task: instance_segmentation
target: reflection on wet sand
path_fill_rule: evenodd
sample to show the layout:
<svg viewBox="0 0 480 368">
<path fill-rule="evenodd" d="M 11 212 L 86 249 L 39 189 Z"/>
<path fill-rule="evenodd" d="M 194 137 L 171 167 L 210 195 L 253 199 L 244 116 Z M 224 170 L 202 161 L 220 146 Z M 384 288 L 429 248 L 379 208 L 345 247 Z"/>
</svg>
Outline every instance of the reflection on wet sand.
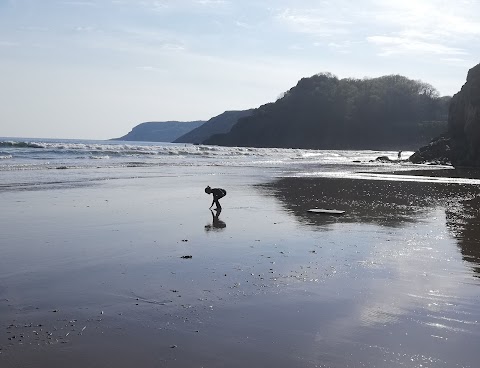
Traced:
<svg viewBox="0 0 480 368">
<path fill-rule="evenodd" d="M 479 208 L 480 204 L 480 198 L 476 196 L 476 198 L 459 201 L 457 207 L 453 206 L 446 209 L 446 223 L 449 230 L 454 235 L 457 240 L 463 259 L 473 264 L 473 269 L 475 272 L 477 277 L 480 277 L 480 212 Z"/>
<path fill-rule="evenodd" d="M 404 227 L 434 215 L 438 216 L 439 211 L 445 214 L 447 228 L 455 239 L 465 260 L 474 263 L 475 272 L 480 272 L 480 249 L 479 206 L 480 187 L 473 185 L 419 182 L 352 180 L 337 178 L 283 178 L 274 182 L 260 185 L 261 190 L 276 197 L 288 212 L 293 213 L 302 224 L 318 226 L 322 230 L 328 230 L 330 225 L 338 223 L 357 223 L 372 224 L 392 228 Z M 345 210 L 345 216 L 333 216 L 313 214 L 306 211 L 312 208 L 321 208 Z"/>
<path fill-rule="evenodd" d="M 258 187 L 263 193 L 277 198 L 285 211 L 294 215 L 301 228 L 314 233 L 319 244 L 317 252 L 322 262 L 310 264 L 321 268 L 333 263 L 336 275 L 311 292 L 321 294 L 321 301 L 335 300 L 335 294 L 345 302 L 321 316 L 315 315 L 319 327 L 316 340 L 324 366 L 417 367 L 475 367 L 479 357 L 477 348 L 479 340 L 478 280 L 472 277 L 472 264 L 477 276 L 480 267 L 478 213 L 480 188 L 473 185 L 388 181 L 374 181 L 333 178 L 286 178 Z M 345 216 L 325 216 L 307 213 L 308 209 L 313 207 L 346 210 Z M 353 361 L 346 362 L 341 353 L 355 357 Z M 338 256 L 338 261 L 328 259 L 329 255 Z"/>
<path fill-rule="evenodd" d="M 205 231 L 220 231 L 226 228 L 226 223 L 219 218 L 220 215 L 222 210 L 220 209 L 213 211 L 214 210 L 210 210 L 210 211 L 212 215 L 212 223 L 207 225 L 205 225 Z"/>
</svg>

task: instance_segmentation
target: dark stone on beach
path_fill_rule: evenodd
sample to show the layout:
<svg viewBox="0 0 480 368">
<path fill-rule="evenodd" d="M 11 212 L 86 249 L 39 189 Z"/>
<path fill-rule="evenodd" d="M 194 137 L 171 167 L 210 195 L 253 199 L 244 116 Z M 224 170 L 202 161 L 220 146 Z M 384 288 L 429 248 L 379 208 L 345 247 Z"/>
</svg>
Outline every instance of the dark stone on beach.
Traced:
<svg viewBox="0 0 480 368">
<path fill-rule="evenodd" d="M 373 160 L 368 161 L 371 162 L 375 162 L 392 163 L 400 163 L 408 161 L 408 160 L 395 159 L 393 160 L 391 159 L 387 156 L 380 156 Z"/>
<path fill-rule="evenodd" d="M 375 161 L 380 162 L 391 162 L 392 160 L 387 156 L 380 156 L 376 158 Z"/>
<path fill-rule="evenodd" d="M 186 259 L 190 259 L 193 257 L 190 255 L 184 255 L 186 256 L 182 256 L 179 258 Z"/>
</svg>

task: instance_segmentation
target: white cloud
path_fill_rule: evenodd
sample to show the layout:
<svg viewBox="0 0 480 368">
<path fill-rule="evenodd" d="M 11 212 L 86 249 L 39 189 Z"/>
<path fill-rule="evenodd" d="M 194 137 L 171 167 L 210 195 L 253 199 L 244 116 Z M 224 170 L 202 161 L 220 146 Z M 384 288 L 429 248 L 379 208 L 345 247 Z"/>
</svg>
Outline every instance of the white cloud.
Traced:
<svg viewBox="0 0 480 368">
<path fill-rule="evenodd" d="M 167 69 L 159 67 L 151 66 L 140 66 L 135 69 L 137 69 L 142 71 L 151 72 L 155 72 L 166 73 L 167 71 Z"/>
<path fill-rule="evenodd" d="M 87 27 L 83 32 L 85 35 L 92 34 L 83 40 L 83 46 L 92 49 L 98 49 L 111 50 L 138 56 L 143 55 L 157 55 L 167 52 L 180 52 L 187 49 L 186 43 L 179 39 L 173 34 L 169 34 L 161 30 L 136 28 L 125 28 L 106 31 L 93 28 L 91 29 Z"/>
<path fill-rule="evenodd" d="M 14 47 L 19 46 L 19 43 L 18 42 L 6 41 L 0 41 L 0 47 Z"/>
<path fill-rule="evenodd" d="M 349 27 L 352 22 L 332 18 L 329 16 L 322 15 L 320 9 L 304 9 L 300 10 L 296 9 L 286 9 L 277 14 L 276 19 L 288 27 L 295 32 L 304 33 L 323 37 L 341 34 L 344 35 L 350 33 Z"/>
<path fill-rule="evenodd" d="M 371 36 L 367 38 L 368 42 L 380 46 L 381 50 L 379 55 L 384 56 L 388 56 L 398 54 L 424 54 L 447 55 L 464 55 L 468 54 L 465 50 L 447 46 L 437 43 L 426 42 L 416 39 L 400 37 L 386 36 Z"/>
<path fill-rule="evenodd" d="M 96 28 L 91 26 L 77 26 L 76 28 L 75 26 L 75 31 L 80 32 L 88 32 L 86 33 L 92 32 L 96 30 Z"/>
<path fill-rule="evenodd" d="M 464 68 L 468 69 L 469 68 L 477 62 L 478 61 L 465 59 L 464 58 L 452 57 L 446 57 L 439 59 L 445 64 L 457 67 L 464 69 Z"/>
<path fill-rule="evenodd" d="M 78 6 L 82 6 L 97 7 L 98 5 L 99 4 L 92 1 L 62 1 L 61 4 L 68 5 Z"/>
<path fill-rule="evenodd" d="M 463 63 L 467 61 L 467 60 L 460 58 L 455 58 L 451 57 L 453 58 L 442 58 L 442 60 L 455 63 Z"/>
<path fill-rule="evenodd" d="M 223 0 L 195 0 L 196 3 L 203 5 L 223 5 L 227 3 L 227 1 Z"/>
<path fill-rule="evenodd" d="M 252 29 L 253 27 L 253 26 L 247 23 L 240 21 L 237 20 L 235 23 L 236 25 L 237 26 L 241 28 L 248 29 Z"/>
<path fill-rule="evenodd" d="M 345 41 L 343 42 L 330 42 L 326 45 L 331 49 L 334 50 L 340 53 L 347 54 L 351 52 L 352 44 L 353 43 L 349 41 Z"/>
<path fill-rule="evenodd" d="M 391 28 L 393 34 L 400 35 L 426 40 L 435 40 L 445 42 L 458 40 L 460 38 L 480 36 L 480 22 L 477 18 L 477 15 L 480 11 L 480 3 L 466 6 L 456 2 L 454 6 L 449 2 L 438 0 L 423 1 L 409 0 L 395 0 L 386 2 L 378 0 L 374 0 L 371 8 L 365 13 L 365 17 L 373 19 L 376 25 L 385 28 Z"/>
<path fill-rule="evenodd" d="M 148 9 L 155 11 L 162 11 L 170 7 L 169 1 L 168 0 L 165 0 L 161 1 L 142 1 L 141 0 L 140 5 Z"/>
</svg>

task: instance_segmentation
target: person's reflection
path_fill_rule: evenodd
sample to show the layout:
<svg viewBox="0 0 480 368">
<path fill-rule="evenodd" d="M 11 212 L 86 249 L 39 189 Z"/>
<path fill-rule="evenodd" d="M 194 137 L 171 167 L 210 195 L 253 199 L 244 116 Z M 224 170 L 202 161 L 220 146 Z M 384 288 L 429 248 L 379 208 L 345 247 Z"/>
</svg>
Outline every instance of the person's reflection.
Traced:
<svg viewBox="0 0 480 368">
<path fill-rule="evenodd" d="M 210 210 L 212 215 L 212 224 L 209 224 L 205 226 L 205 231 L 219 231 L 223 230 L 226 226 L 225 222 L 219 219 L 219 216 L 221 212 L 221 209 L 220 209 L 216 211 Z"/>
</svg>

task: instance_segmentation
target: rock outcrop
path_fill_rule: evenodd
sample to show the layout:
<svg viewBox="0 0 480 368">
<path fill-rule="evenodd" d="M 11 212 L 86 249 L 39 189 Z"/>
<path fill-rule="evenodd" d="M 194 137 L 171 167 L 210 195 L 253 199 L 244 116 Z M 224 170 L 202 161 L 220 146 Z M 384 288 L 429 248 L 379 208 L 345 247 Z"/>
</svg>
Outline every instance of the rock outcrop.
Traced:
<svg viewBox="0 0 480 368">
<path fill-rule="evenodd" d="M 454 95 L 450 103 L 448 121 L 448 132 L 433 141 L 428 145 L 419 149 L 410 159 L 414 163 L 422 163 L 426 162 L 439 163 L 450 163 L 455 167 L 480 167 L 480 63 L 468 71 L 466 82 L 458 93 Z"/>
<path fill-rule="evenodd" d="M 439 137 L 433 140 L 427 145 L 422 147 L 413 154 L 409 159 L 412 163 L 419 164 L 427 163 L 432 164 L 447 165 L 451 165 L 451 139 L 448 134 Z"/>
<path fill-rule="evenodd" d="M 459 166 L 480 167 L 480 63 L 469 71 L 466 82 L 458 93 L 452 97 L 449 109 L 448 127 L 452 143 L 452 154 L 451 158 L 453 166 Z"/>
</svg>

